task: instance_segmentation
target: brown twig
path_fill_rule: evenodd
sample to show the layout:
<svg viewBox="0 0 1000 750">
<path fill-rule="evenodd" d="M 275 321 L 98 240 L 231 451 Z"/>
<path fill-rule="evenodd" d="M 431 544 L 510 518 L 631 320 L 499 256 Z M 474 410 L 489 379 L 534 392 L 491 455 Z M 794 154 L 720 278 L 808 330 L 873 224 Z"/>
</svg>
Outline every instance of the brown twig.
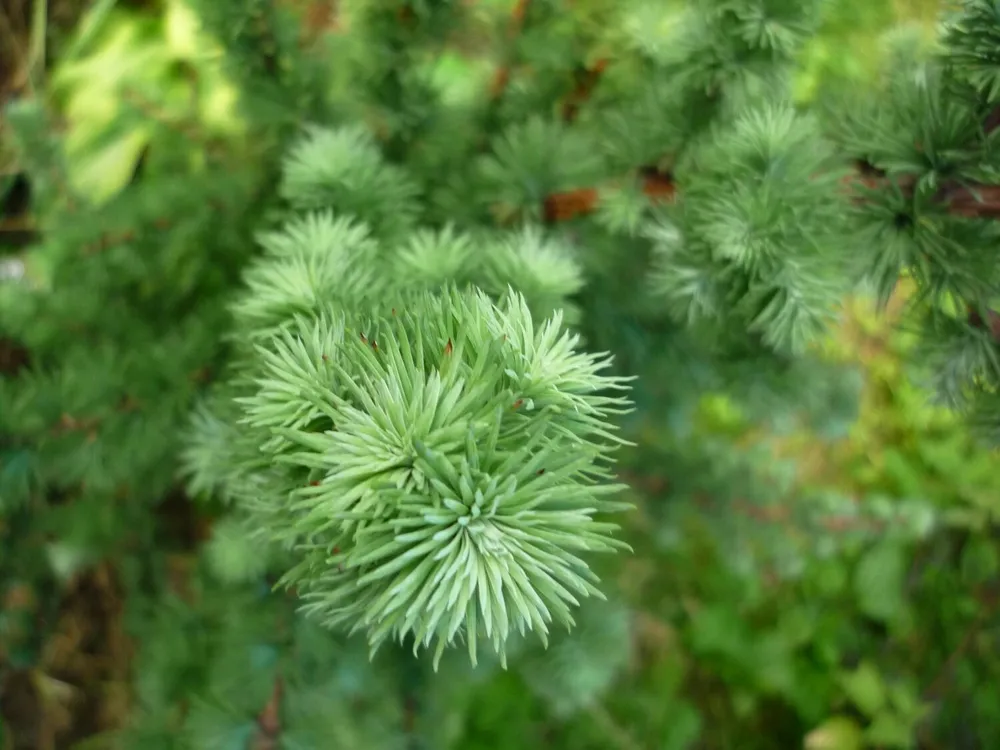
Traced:
<svg viewBox="0 0 1000 750">
<path fill-rule="evenodd" d="M 250 745 L 251 750 L 277 750 L 279 746 L 281 730 L 281 720 L 280 716 L 283 693 L 283 683 L 280 676 L 275 679 L 270 698 L 258 715 L 257 720 L 258 730 Z"/>
<path fill-rule="evenodd" d="M 84 255 L 93 255 L 104 251 L 117 244 L 132 242 L 137 238 L 137 229 L 126 229 L 124 230 L 109 230 L 104 232 L 94 241 L 83 246 L 82 251 Z M 167 232 L 175 225 L 176 221 L 166 216 L 159 216 L 147 221 L 149 226 L 161 232 Z M 209 199 L 208 202 L 215 212 L 221 213 L 227 210 L 224 202 L 218 199 Z"/>
<path fill-rule="evenodd" d="M 605 58 L 601 58 L 592 67 L 585 67 L 576 72 L 574 88 L 564 101 L 561 108 L 563 120 L 567 123 L 572 123 L 576 118 L 582 105 L 588 100 L 610 62 Z"/>
<path fill-rule="evenodd" d="M 935 195 L 935 200 L 952 214 L 967 218 L 1000 219 L 1000 186 L 953 180 L 944 182 Z M 600 188 L 591 186 L 552 194 L 544 200 L 543 214 L 549 222 L 561 222 L 593 213 L 598 205 Z M 918 180 L 911 176 L 891 177 L 864 159 L 855 160 L 855 172 L 843 181 L 846 189 L 855 190 L 859 187 L 878 190 L 887 188 L 894 184 L 906 195 L 912 196 Z M 653 167 L 644 167 L 639 170 L 642 186 L 642 192 L 653 200 L 668 201 L 674 198 L 677 189 L 672 176 Z M 587 73 L 582 75 L 575 90 L 564 105 L 564 115 L 575 116 L 582 101 L 588 96 L 607 67 L 607 61 L 602 59 Z M 983 123 L 984 133 L 988 134 L 1000 126 L 1000 105 L 987 115 Z M 858 200 L 864 200 L 859 193 Z"/>
<path fill-rule="evenodd" d="M 300 42 L 306 46 L 311 46 L 327 33 L 335 33 L 341 30 L 341 18 L 338 12 L 338 0 L 307 0 L 302 11 L 302 26 L 300 36 Z"/>
<path fill-rule="evenodd" d="M 1000 219 L 1000 185 L 990 185 L 960 182 L 944 183 L 936 196 L 937 201 L 952 214 L 967 218 Z M 549 222 L 561 222 L 593 213 L 598 207 L 600 189 L 596 187 L 585 187 L 551 194 L 544 201 L 543 215 Z M 644 167 L 639 170 L 642 192 L 648 197 L 657 201 L 671 201 L 676 193 L 676 186 L 672 175 L 658 170 L 654 167 Z M 858 162 L 858 171 L 843 182 L 846 188 L 864 187 L 870 189 L 888 188 L 894 181 L 864 162 Z M 895 183 L 906 194 L 911 194 L 917 180 L 905 177 L 896 179 Z M 864 200 L 859 194 L 858 201 Z"/>
<path fill-rule="evenodd" d="M 545 199 L 543 205 L 543 217 L 546 222 L 555 223 L 566 221 L 593 213 L 598 208 L 600 189 L 596 187 L 587 187 L 552 194 Z M 642 193 L 653 202 L 669 202 L 674 198 L 676 191 L 673 175 L 653 167 L 641 167 L 638 173 Z"/>
<path fill-rule="evenodd" d="M 959 660 L 969 651 L 981 629 L 990 621 L 1000 608 L 1000 596 L 995 592 L 986 592 L 980 591 L 976 598 L 980 600 L 981 608 L 976 616 L 967 628 L 960 642 L 949 655 L 935 677 L 924 691 L 921 698 L 927 702 L 933 701 L 941 697 L 946 689 Z"/>
<path fill-rule="evenodd" d="M 511 14 L 510 22 L 507 29 L 507 38 L 509 46 L 513 46 L 517 38 L 521 33 L 531 0 L 518 0 Z M 490 91 L 491 101 L 497 101 L 503 96 L 509 84 L 513 62 L 509 58 L 497 70 L 494 75 Z"/>
<path fill-rule="evenodd" d="M 993 310 L 987 310 L 987 317 L 985 320 L 981 313 L 970 304 L 967 307 L 967 322 L 975 328 L 989 331 L 991 338 L 995 341 L 1000 342 L 1000 313 Z"/>
<path fill-rule="evenodd" d="M 97 432 L 106 417 L 100 416 L 78 418 L 63 412 L 59 421 L 50 431 L 54 436 L 58 436 L 73 432 L 85 432 L 89 443 L 97 439 Z M 124 395 L 114 409 L 114 413 L 127 414 L 135 412 L 142 408 L 141 402 L 129 395 Z"/>
<path fill-rule="evenodd" d="M 996 613 L 1000 603 L 1000 597 L 993 595 L 988 597 L 988 601 L 982 603 L 982 608 L 967 628 L 958 644 L 948 656 L 936 675 L 921 695 L 921 702 L 926 704 L 938 702 L 944 695 L 951 683 L 952 677 L 959 662 L 967 653 L 973 645 L 980 631 Z M 925 741 L 930 730 L 929 716 L 922 724 L 918 731 L 918 738 Z"/>
</svg>

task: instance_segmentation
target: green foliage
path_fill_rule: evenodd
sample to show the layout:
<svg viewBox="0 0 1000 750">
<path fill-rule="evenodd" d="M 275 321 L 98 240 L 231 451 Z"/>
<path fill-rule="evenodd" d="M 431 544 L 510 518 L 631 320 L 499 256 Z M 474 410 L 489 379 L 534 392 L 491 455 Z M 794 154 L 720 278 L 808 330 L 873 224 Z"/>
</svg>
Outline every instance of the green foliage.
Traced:
<svg viewBox="0 0 1000 750">
<path fill-rule="evenodd" d="M 844 234 L 845 202 L 836 198 L 835 186 L 845 173 L 833 165 L 833 149 L 821 138 L 813 121 L 797 116 L 793 109 L 776 107 L 748 113 L 692 153 L 676 173 L 686 186 L 680 202 L 682 226 L 662 225 L 653 230 L 658 261 L 651 280 L 680 322 L 690 325 L 712 322 L 706 334 L 714 338 L 729 330 L 759 332 L 764 343 L 778 351 L 800 353 L 826 329 L 836 304 L 847 290 L 837 284 L 848 278 L 843 269 L 847 256 Z M 810 224 L 796 220 L 799 216 L 810 216 Z M 759 189 L 765 180 L 769 189 Z"/>
<path fill-rule="evenodd" d="M 7 110 L 19 162 L 31 177 L 40 242 L 24 254 L 25 276 L 0 286 L 0 347 L 24 347 L 25 364 L 0 349 L 0 667 L 46 683 L 61 674 L 50 617 L 99 563 L 116 572 L 137 654 L 130 664 L 130 715 L 97 741 L 124 747 L 450 748 L 459 747 L 842 749 L 996 746 L 996 578 L 998 574 L 996 452 L 976 441 L 1000 430 L 995 193 L 996 9 L 986 0 L 963 1 L 932 44 L 914 29 L 882 37 L 866 69 L 809 80 L 853 30 L 844 21 L 855 4 L 768 0 L 480 3 L 349 0 L 332 20 L 311 2 L 192 0 L 160 20 L 112 13 L 103 33 L 86 32 L 50 95 Z M 850 301 L 858 291 L 876 297 L 878 316 Z M 94 71 L 115 72 L 90 92 L 79 83 Z M 72 116 L 69 137 L 56 133 L 60 108 Z"/>
<path fill-rule="evenodd" d="M 818 442 L 815 435 L 804 433 L 782 438 L 766 437 L 763 455 L 793 457 L 806 469 L 774 503 L 775 484 L 764 489 L 771 494 L 757 499 L 745 482 L 737 485 L 736 502 L 722 506 L 738 516 L 737 526 L 718 514 L 719 502 L 678 504 L 669 524 L 684 531 L 648 540 L 660 549 L 649 564 L 670 574 L 653 573 L 635 598 L 666 633 L 660 659 L 680 667 L 687 689 L 679 694 L 673 674 L 646 688 L 638 677 L 618 686 L 613 702 L 625 716 L 638 691 L 671 698 L 681 708 L 693 698 L 706 720 L 701 739 L 712 746 L 783 747 L 778 727 L 795 727 L 786 742 L 805 742 L 809 748 L 913 747 L 928 736 L 961 736 L 958 725 L 974 727 L 979 742 L 990 743 L 992 721 L 981 703 L 956 697 L 963 690 L 978 691 L 997 666 L 987 650 L 994 631 L 991 600 L 982 587 L 994 569 L 996 543 L 969 533 L 967 524 L 1000 496 L 993 452 L 975 444 L 952 413 L 930 406 L 903 356 L 913 348 L 913 334 L 893 333 L 886 323 L 873 318 L 867 306 L 853 305 L 849 326 L 829 350 L 837 357 L 860 357 L 867 381 L 860 418 L 848 439 Z M 628 721 L 643 742 L 651 744 L 662 730 L 651 710 Z M 751 426 L 737 414 L 726 422 L 706 421 L 706 428 L 718 431 L 723 423 L 737 437 Z M 947 664 L 963 662 L 961 683 Z M 636 540 L 637 555 L 645 558 L 650 549 Z"/>
</svg>

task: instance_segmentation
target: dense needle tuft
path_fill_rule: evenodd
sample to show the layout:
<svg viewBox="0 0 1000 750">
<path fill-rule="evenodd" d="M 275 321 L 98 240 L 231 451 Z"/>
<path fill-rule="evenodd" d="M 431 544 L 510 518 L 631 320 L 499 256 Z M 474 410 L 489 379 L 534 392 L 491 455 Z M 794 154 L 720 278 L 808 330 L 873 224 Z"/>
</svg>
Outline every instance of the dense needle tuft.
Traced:
<svg viewBox="0 0 1000 750">
<path fill-rule="evenodd" d="M 480 635 L 503 657 L 505 641 L 512 632 L 534 631 L 544 640 L 552 624 L 572 625 L 572 612 L 584 596 L 601 596 L 585 556 L 628 547 L 611 536 L 617 527 L 594 516 L 624 507 L 607 498 L 620 488 L 609 482 L 608 462 L 621 441 L 608 425 L 613 414 L 626 410 L 625 379 L 602 374 L 609 358 L 577 351 L 578 337 L 565 330 L 558 315 L 537 326 L 524 298 L 510 290 L 498 304 L 478 289 L 402 294 L 399 304 L 363 319 L 329 315 L 285 332 L 260 351 L 264 371 L 255 394 L 242 400 L 248 427 L 260 432 L 262 449 L 304 481 L 274 503 L 283 504 L 289 533 L 301 554 L 301 563 L 283 579 L 306 601 L 305 608 L 326 623 L 365 631 L 374 649 L 388 639 L 412 636 L 416 648 L 434 645 L 436 661 L 448 645 L 464 637 L 473 663 Z"/>
</svg>

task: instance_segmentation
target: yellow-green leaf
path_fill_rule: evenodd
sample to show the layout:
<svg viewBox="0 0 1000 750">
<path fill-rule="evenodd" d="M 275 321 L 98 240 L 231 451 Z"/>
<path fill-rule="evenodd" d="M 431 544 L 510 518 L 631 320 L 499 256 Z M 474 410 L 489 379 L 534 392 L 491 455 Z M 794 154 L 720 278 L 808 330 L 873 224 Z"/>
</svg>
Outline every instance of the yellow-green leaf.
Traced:
<svg viewBox="0 0 1000 750">
<path fill-rule="evenodd" d="M 805 750 L 863 750 L 863 733 L 860 727 L 849 717 L 837 716 L 829 719 L 805 736 L 804 745 Z"/>
<path fill-rule="evenodd" d="M 840 682 L 850 701 L 867 716 L 872 717 L 879 713 L 886 704 L 886 688 L 881 676 L 875 666 L 869 662 L 862 662 L 857 669 L 850 672 L 845 672 L 840 675 Z"/>
</svg>

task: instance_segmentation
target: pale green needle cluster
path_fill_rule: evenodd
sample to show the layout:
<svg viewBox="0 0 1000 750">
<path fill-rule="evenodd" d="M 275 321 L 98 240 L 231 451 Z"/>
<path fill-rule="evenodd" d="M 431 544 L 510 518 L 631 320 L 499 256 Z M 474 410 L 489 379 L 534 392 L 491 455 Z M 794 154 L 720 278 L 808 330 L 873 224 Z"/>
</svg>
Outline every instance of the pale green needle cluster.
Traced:
<svg viewBox="0 0 1000 750">
<path fill-rule="evenodd" d="M 607 497 L 621 488 L 608 481 L 611 452 L 621 442 L 608 427 L 611 416 L 627 408 L 623 379 L 603 375 L 605 357 L 577 351 L 578 337 L 564 330 L 559 315 L 538 326 L 523 297 L 511 291 L 499 304 L 477 289 L 401 294 L 400 306 L 371 315 L 366 326 L 345 315 L 322 317 L 286 332 L 261 352 L 263 371 L 257 393 L 243 400 L 247 424 L 276 465 L 291 467 L 303 486 L 251 499 L 273 525 L 280 517 L 301 561 L 283 580 L 303 597 L 308 611 L 330 624 L 366 631 L 374 649 L 389 637 L 414 636 L 415 645 L 436 645 L 435 660 L 457 638 L 464 637 L 475 662 L 478 636 L 483 634 L 501 656 L 510 632 L 532 630 L 544 639 L 552 623 L 572 625 L 572 610 L 583 596 L 601 595 L 584 555 L 627 547 L 611 536 L 617 527 L 594 516 L 624 508 Z"/>
</svg>

